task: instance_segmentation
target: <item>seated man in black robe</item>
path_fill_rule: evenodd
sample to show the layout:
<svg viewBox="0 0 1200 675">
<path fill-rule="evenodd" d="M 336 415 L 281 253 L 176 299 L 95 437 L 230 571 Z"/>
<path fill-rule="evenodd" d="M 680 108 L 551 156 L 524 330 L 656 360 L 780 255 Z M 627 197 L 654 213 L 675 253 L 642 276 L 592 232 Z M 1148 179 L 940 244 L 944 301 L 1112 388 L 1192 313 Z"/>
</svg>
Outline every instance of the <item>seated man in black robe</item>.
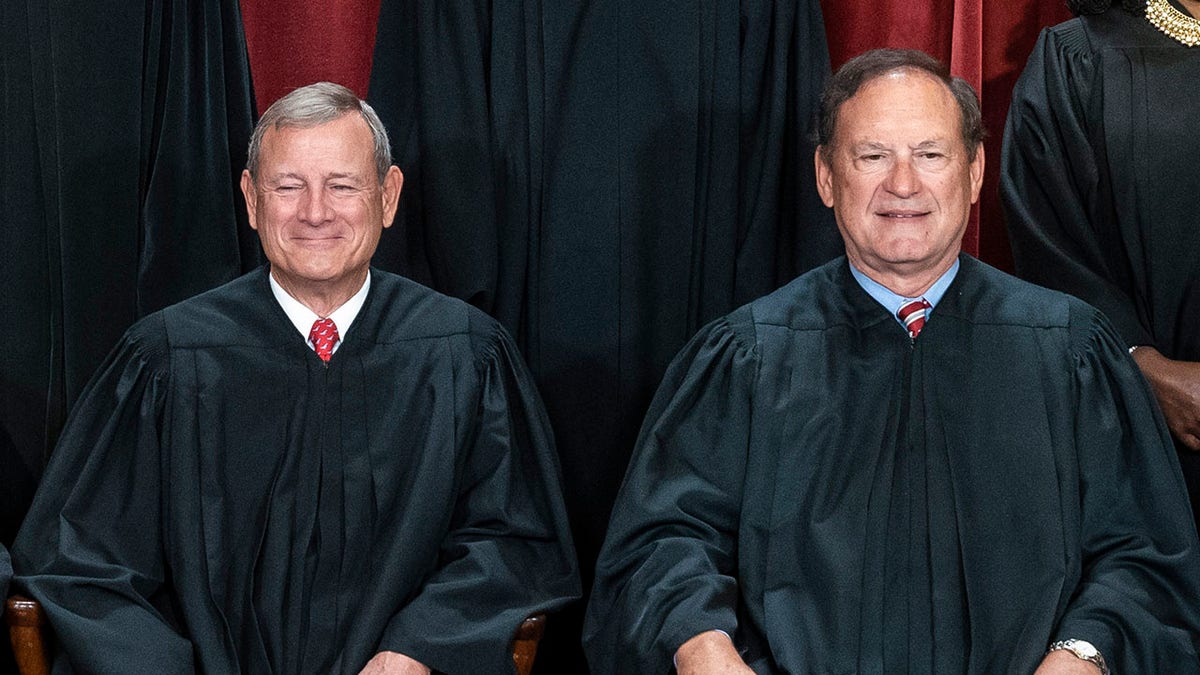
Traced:
<svg viewBox="0 0 1200 675">
<path fill-rule="evenodd" d="M 63 433 L 13 552 L 18 585 L 44 605 L 62 648 L 55 672 L 162 673 L 511 673 L 510 639 L 523 618 L 561 606 L 580 592 L 548 425 L 534 388 L 508 336 L 495 322 L 470 306 L 369 266 L 370 256 L 395 213 L 403 176 L 391 163 L 388 139 L 374 111 L 341 86 L 322 83 L 294 91 L 267 110 L 253 136 L 242 187 L 270 266 L 146 318 L 131 328 L 88 387 Z"/>
<path fill-rule="evenodd" d="M 679 673 L 1020 673 L 1200 673 L 1200 554 L 1169 433 L 1123 343 L 1100 313 L 1082 301 L 1017 280 L 961 253 L 961 239 L 983 177 L 980 113 L 974 91 L 935 60 L 916 52 L 881 50 L 857 57 L 836 73 L 823 96 L 816 163 L 819 192 L 834 211 L 848 254 L 709 325 L 678 355 L 653 402 L 613 515 L 588 612 L 584 641 L 595 673 L 667 673 L 674 659 Z"/>
</svg>

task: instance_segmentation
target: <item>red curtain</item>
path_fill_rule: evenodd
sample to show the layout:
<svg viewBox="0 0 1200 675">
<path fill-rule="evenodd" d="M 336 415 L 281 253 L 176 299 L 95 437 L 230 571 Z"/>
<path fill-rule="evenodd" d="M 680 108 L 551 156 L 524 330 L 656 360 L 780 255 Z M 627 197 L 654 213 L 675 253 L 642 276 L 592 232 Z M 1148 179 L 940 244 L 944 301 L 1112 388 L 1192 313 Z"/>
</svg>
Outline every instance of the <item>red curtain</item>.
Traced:
<svg viewBox="0 0 1200 675">
<path fill-rule="evenodd" d="M 921 49 L 951 64 L 952 69 L 980 91 L 985 125 L 991 135 L 984 145 L 988 161 L 980 204 L 963 244 L 966 250 L 1003 269 L 1011 269 L 1011 258 L 997 196 L 1000 144 L 1012 88 L 1041 29 L 1070 18 L 1064 0 L 1013 0 L 984 9 L 984 0 L 928 0 L 919 4 L 906 0 L 821 0 L 834 68 L 866 49 L 889 46 Z M 243 0 L 242 7 L 255 93 L 260 111 L 291 88 L 322 79 L 341 82 L 365 98 L 380 0 Z"/>
<path fill-rule="evenodd" d="M 366 98 L 371 69 L 377 21 L 381 0 L 242 0 L 241 7 L 257 108 L 260 113 L 276 100 L 293 89 L 317 81 L 333 81 L 349 87 L 361 98 Z"/>
</svg>

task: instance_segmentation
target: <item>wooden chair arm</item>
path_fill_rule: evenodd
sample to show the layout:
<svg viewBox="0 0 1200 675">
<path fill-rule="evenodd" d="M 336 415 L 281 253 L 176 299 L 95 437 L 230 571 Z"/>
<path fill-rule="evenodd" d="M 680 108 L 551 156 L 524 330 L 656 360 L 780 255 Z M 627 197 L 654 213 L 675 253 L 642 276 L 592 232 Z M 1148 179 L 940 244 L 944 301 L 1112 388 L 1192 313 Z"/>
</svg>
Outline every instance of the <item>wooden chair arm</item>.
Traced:
<svg viewBox="0 0 1200 675">
<path fill-rule="evenodd" d="M 540 640 L 545 632 L 545 615 L 536 615 L 525 620 L 518 628 L 514 636 L 512 648 L 513 658 L 518 675 L 530 675 Z"/>
<path fill-rule="evenodd" d="M 51 666 L 50 641 L 50 629 L 44 612 L 37 601 L 19 595 L 15 595 L 7 599 L 4 612 L 14 655 L 20 675 L 49 675 Z"/>
</svg>

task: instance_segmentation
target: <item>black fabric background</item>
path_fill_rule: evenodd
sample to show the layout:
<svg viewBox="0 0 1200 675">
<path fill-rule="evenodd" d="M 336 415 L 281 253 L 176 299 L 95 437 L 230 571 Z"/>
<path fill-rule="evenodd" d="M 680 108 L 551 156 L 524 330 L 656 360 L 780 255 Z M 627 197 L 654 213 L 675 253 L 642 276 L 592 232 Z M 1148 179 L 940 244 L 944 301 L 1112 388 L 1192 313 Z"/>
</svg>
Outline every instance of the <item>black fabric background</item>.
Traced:
<svg viewBox="0 0 1200 675">
<path fill-rule="evenodd" d="M 829 213 L 816 198 L 807 129 L 829 66 L 820 9 L 817 1 L 730 0 L 626 2 L 615 0 L 456 4 L 432 1 L 382 4 L 369 97 L 391 132 L 397 163 L 406 173 L 400 223 L 386 234 L 375 262 L 470 301 L 494 315 L 515 335 L 537 381 L 554 427 L 586 592 L 613 502 L 648 402 L 671 357 L 700 326 L 841 252 L 841 243 Z M 551 621 L 536 665 L 540 672 L 586 672 L 578 646 L 579 608 Z"/>
</svg>

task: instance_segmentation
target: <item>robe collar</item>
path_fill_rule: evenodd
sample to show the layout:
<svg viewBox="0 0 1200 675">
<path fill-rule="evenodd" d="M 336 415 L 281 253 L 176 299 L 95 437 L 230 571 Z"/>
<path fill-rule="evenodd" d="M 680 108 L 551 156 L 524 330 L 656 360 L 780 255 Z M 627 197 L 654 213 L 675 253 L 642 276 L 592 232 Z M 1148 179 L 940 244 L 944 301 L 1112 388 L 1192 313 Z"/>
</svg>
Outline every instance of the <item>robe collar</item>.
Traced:
<svg viewBox="0 0 1200 675">
<path fill-rule="evenodd" d="M 289 294 L 268 272 L 267 274 L 271 291 L 275 299 L 288 318 L 310 347 L 309 335 L 314 321 L 320 318 L 317 314 Z M 365 302 L 371 285 L 371 275 L 369 271 L 363 285 L 353 296 L 327 316 L 337 327 L 340 338 L 333 348 L 335 353 L 344 341 L 348 333 Z"/>
<path fill-rule="evenodd" d="M 899 319 L 897 313 L 902 306 L 910 301 L 920 299 L 905 297 L 897 294 L 863 273 L 847 260 L 847 264 L 852 275 L 862 289 L 866 291 L 872 298 L 892 314 L 900 325 L 904 326 L 903 321 Z M 927 313 L 931 315 L 933 311 L 957 275 L 960 267 L 960 260 L 956 259 L 951 268 L 941 275 L 935 282 L 922 296 L 932 307 Z"/>
</svg>

